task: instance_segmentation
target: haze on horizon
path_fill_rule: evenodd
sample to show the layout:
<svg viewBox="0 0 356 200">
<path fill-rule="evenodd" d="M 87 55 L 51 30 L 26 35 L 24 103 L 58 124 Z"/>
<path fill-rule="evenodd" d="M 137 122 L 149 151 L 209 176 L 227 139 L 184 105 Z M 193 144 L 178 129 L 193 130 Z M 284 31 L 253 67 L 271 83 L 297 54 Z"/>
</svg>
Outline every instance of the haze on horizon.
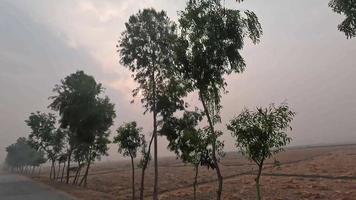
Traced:
<svg viewBox="0 0 356 200">
<path fill-rule="evenodd" d="M 46 111 L 49 104 L 48 96 L 53 95 L 52 88 L 65 76 L 78 70 L 82 70 L 91 75 L 106 88 L 105 92 L 116 105 L 117 116 L 112 132 L 125 121 L 137 120 L 147 134 L 152 130 L 150 116 L 143 116 L 143 107 L 138 103 L 130 104 L 132 90 L 135 86 L 128 71 L 119 64 L 119 57 L 115 46 L 129 16 L 146 7 L 166 10 L 171 19 L 177 20 L 177 11 L 184 9 L 185 1 L 179 0 L 139 0 L 135 1 L 125 0 L 116 1 L 112 0 L 43 1 L 5 0 L 0 3 L 0 92 L 0 161 L 4 159 L 6 146 L 14 142 L 19 136 L 27 136 L 30 130 L 24 122 L 30 113 L 38 110 Z M 247 65 L 246 71 L 242 74 L 231 75 L 228 79 L 228 94 L 223 97 L 222 123 L 220 128 L 224 130 L 225 124 L 245 107 L 265 106 L 273 102 L 280 103 L 286 100 L 297 113 L 291 134 L 293 138 L 292 145 L 343 143 L 356 143 L 356 81 L 354 77 L 356 73 L 355 61 L 356 49 L 356 39 L 348 39 L 336 28 L 343 18 L 328 7 L 328 1 L 321 0 L 307 1 L 280 0 L 264 1 L 252 0 L 239 4 L 232 0 L 226 0 L 228 6 L 253 10 L 259 18 L 264 32 L 260 43 L 256 45 L 247 44 L 243 52 Z M 230 135 L 227 131 L 222 137 L 225 142 L 225 151 L 231 151 L 235 147 Z M 167 143 L 162 138 L 159 144 L 160 156 L 172 155 L 166 148 Z M 113 146 L 110 151 L 110 159 L 116 159 L 121 157 Z"/>
</svg>

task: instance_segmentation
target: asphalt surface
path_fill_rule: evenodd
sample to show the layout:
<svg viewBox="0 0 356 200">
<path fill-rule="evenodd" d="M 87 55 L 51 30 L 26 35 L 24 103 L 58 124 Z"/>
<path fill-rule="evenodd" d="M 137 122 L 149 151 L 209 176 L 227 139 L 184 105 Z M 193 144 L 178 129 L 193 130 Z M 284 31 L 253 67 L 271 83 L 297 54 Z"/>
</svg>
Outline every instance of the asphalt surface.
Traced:
<svg viewBox="0 0 356 200">
<path fill-rule="evenodd" d="M 25 177 L 14 174 L 0 173 L 0 200 L 73 200 L 75 199 L 66 194 L 44 185 L 40 183 L 35 182 Z"/>
</svg>

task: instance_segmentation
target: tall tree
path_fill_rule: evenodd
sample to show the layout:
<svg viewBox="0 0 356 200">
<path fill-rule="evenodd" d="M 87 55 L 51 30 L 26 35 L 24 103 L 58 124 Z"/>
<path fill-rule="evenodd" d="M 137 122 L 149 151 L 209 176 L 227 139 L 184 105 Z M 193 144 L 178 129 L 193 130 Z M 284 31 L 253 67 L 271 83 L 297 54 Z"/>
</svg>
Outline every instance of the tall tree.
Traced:
<svg viewBox="0 0 356 200">
<path fill-rule="evenodd" d="M 154 151 L 154 163 L 155 171 L 153 199 L 158 200 L 158 181 L 157 136 L 157 129 L 160 112 L 158 105 L 158 99 L 166 94 L 168 85 L 175 80 L 176 71 L 171 69 L 174 67 L 173 59 L 174 57 L 173 48 L 174 42 L 176 38 L 176 26 L 168 17 L 164 11 L 157 12 L 155 9 L 145 9 L 131 16 L 125 25 L 126 29 L 123 33 L 118 46 L 121 57 L 121 63 L 132 71 L 134 79 L 139 84 L 137 88 L 133 90 L 133 96 L 140 94 L 142 97 L 141 101 L 144 105 L 146 114 L 147 111 L 152 112 L 153 123 Z"/>
<path fill-rule="evenodd" d="M 265 160 L 284 150 L 284 146 L 291 142 L 291 138 L 287 135 L 286 131 L 291 128 L 290 124 L 296 114 L 289 107 L 288 105 L 284 103 L 277 107 L 273 103 L 267 108 L 259 108 L 255 111 L 251 111 L 247 109 L 243 110 L 243 112 L 233 119 L 231 121 L 227 126 L 228 130 L 230 130 L 232 135 L 236 140 L 236 146 L 240 148 L 242 154 L 255 163 L 258 167 L 258 172 L 255 181 L 256 181 L 257 199 L 261 200 L 260 183 L 260 178 L 263 166 Z"/>
<path fill-rule="evenodd" d="M 125 124 L 121 126 L 117 129 L 117 134 L 114 138 L 113 142 L 117 144 L 118 146 L 118 152 L 123 154 L 125 156 L 129 156 L 131 160 L 132 174 L 132 200 L 135 200 L 135 172 L 134 159 L 135 159 L 137 155 L 137 151 L 138 151 L 141 145 L 141 138 L 140 133 L 143 129 L 139 127 L 137 127 L 137 123 L 134 121 Z"/>
<path fill-rule="evenodd" d="M 61 81 L 61 85 L 56 85 L 53 91 L 58 94 L 49 98 L 53 100 L 49 107 L 59 112 L 61 127 L 69 130 L 71 148 L 80 146 L 81 150 L 84 151 L 86 167 L 84 175 L 80 183 L 86 186 L 89 169 L 93 161 L 101 156 L 107 154 L 109 139 L 109 129 L 116 115 L 114 109 L 114 104 L 112 104 L 107 96 L 101 96 L 104 89 L 100 83 L 97 83 L 93 77 L 86 74 L 82 71 L 78 71 L 75 73 L 71 74 Z M 68 156 L 67 173 L 67 184 L 69 179 L 70 162 L 71 156 Z M 69 151 L 72 152 L 73 148 Z"/>
<path fill-rule="evenodd" d="M 185 10 L 180 13 L 179 24 L 182 31 L 177 43 L 176 54 L 178 63 L 184 76 L 184 80 L 190 81 L 191 86 L 190 90 L 197 91 L 207 119 L 212 137 L 212 155 L 218 180 L 217 199 L 220 200 L 223 184 L 223 180 L 216 155 L 216 150 L 218 135 L 218 131 L 215 130 L 215 124 L 220 122 L 221 96 L 225 91 L 226 84 L 225 79 L 226 75 L 243 72 L 245 68 L 245 62 L 239 52 L 243 47 L 245 37 L 249 37 L 253 43 L 257 43 L 262 33 L 261 26 L 256 15 L 252 12 L 247 10 L 243 11 L 229 9 L 222 6 L 220 0 L 190 0 L 187 4 Z"/>
<path fill-rule="evenodd" d="M 330 0 L 329 5 L 335 13 L 342 14 L 346 16 L 345 20 L 340 24 L 338 25 L 338 29 L 343 32 L 344 32 L 347 38 L 351 38 L 356 36 L 356 0 Z"/>
</svg>

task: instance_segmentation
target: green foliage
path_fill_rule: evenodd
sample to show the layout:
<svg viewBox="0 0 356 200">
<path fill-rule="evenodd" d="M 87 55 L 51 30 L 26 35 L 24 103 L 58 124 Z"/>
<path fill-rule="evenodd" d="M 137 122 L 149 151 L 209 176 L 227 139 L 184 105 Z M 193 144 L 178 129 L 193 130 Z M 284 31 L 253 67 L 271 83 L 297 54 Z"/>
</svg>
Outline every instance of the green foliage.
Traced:
<svg viewBox="0 0 356 200">
<path fill-rule="evenodd" d="M 172 94 L 179 92 L 175 87 L 179 85 L 179 79 L 175 78 L 176 72 L 174 69 L 174 46 L 174 42 L 176 38 L 176 26 L 168 17 L 164 11 L 157 12 L 153 9 L 144 9 L 143 11 L 139 11 L 136 15 L 132 15 L 127 23 L 125 23 L 126 30 L 122 34 L 122 36 L 118 46 L 121 57 L 121 63 L 132 71 L 134 79 L 139 85 L 136 89 L 133 90 L 133 96 L 136 96 L 140 91 L 142 96 L 141 101 L 146 109 L 146 111 L 153 111 L 154 106 L 159 114 L 160 106 L 159 99 L 164 102 L 160 103 L 165 105 L 165 102 L 180 102 L 172 95 L 168 96 L 167 93 Z M 173 97 L 176 101 L 171 101 Z"/>
<path fill-rule="evenodd" d="M 356 0 L 330 0 L 329 5 L 335 13 L 342 14 L 346 16 L 346 18 L 342 23 L 338 25 L 338 29 L 343 32 L 344 32 L 347 38 L 351 38 L 356 36 Z"/>
<path fill-rule="evenodd" d="M 82 150 L 84 148 L 87 153 L 90 152 L 90 156 L 91 160 L 106 154 L 108 147 L 109 128 L 113 124 L 113 120 L 116 116 L 114 108 L 114 104 L 111 103 L 109 98 L 100 96 L 104 89 L 100 83 L 96 83 L 94 77 L 87 75 L 82 71 L 78 71 L 75 73 L 71 74 L 61 81 L 61 85 L 56 85 L 53 91 L 57 93 L 57 96 L 52 96 L 53 102 L 49 105 L 54 110 L 59 111 L 61 127 L 69 129 L 69 143 L 73 145 L 80 145 Z"/>
<path fill-rule="evenodd" d="M 197 128 L 198 124 L 202 120 L 203 114 L 197 111 L 185 111 L 182 117 L 173 117 L 167 118 L 164 122 L 160 131 L 161 135 L 167 136 L 166 137 L 169 142 L 168 148 L 176 154 L 182 161 L 186 163 L 190 163 L 194 165 L 199 165 L 214 169 L 215 167 L 212 158 L 212 150 L 210 145 L 212 142 L 212 134 L 209 133 L 209 128 L 201 129 Z M 218 151 L 220 152 L 219 156 L 223 156 L 223 143 L 218 141 Z"/>
<path fill-rule="evenodd" d="M 151 148 L 153 140 L 153 137 L 151 137 L 150 141 L 148 144 L 145 138 L 145 135 L 141 134 L 140 136 L 141 146 L 141 151 L 142 157 L 139 162 L 138 165 L 139 168 L 146 168 L 148 164 L 151 160 Z"/>
<path fill-rule="evenodd" d="M 236 138 L 236 145 L 240 148 L 242 153 L 258 165 L 262 165 L 264 160 L 283 150 L 284 146 L 288 144 L 292 139 L 287 135 L 286 131 L 291 128 L 290 124 L 296 112 L 291 111 L 289 107 L 286 103 L 284 103 L 277 107 L 273 103 L 267 108 L 259 108 L 255 111 L 251 111 L 247 109 L 243 110 L 243 112 L 233 119 L 227 127 L 231 132 L 232 136 Z"/>
<path fill-rule="evenodd" d="M 189 1 L 185 10 L 180 13 L 179 21 L 181 28 L 181 35 L 178 40 L 176 51 L 177 61 L 182 67 L 182 71 L 184 75 L 184 79 L 191 82 L 192 89 L 198 89 L 206 103 L 209 103 L 211 109 L 210 113 L 218 113 L 221 107 L 220 103 L 221 95 L 221 91 L 225 91 L 226 82 L 224 77 L 234 72 L 240 73 L 244 71 L 245 67 L 245 63 L 239 51 L 243 48 L 245 37 L 249 37 L 254 43 L 258 42 L 262 32 L 261 26 L 256 15 L 250 11 L 246 11 L 242 12 L 238 10 L 223 8 L 220 1 L 212 0 L 198 0 L 194 1 Z"/>
<path fill-rule="evenodd" d="M 55 124 L 56 124 L 56 120 L 55 116 L 51 113 L 45 114 L 47 113 L 42 113 L 39 111 L 35 112 L 37 113 L 31 113 L 28 119 L 29 120 L 25 120 L 26 124 L 31 128 L 31 132 L 29 136 L 29 138 L 31 142 L 37 149 L 41 149 L 45 150 L 50 147 L 53 143 L 53 138 L 56 133 L 56 129 Z"/>
<path fill-rule="evenodd" d="M 42 150 L 46 152 L 47 156 L 51 161 L 55 161 L 59 156 L 63 149 L 64 145 L 65 132 L 61 129 L 56 129 L 55 125 L 56 123 L 56 119 L 54 115 L 50 113 L 46 114 L 38 111 L 35 113 L 31 113 L 28 120 L 25 121 L 27 125 L 31 128 L 31 132 L 29 136 L 29 142 L 34 148 L 38 150 Z"/>
<path fill-rule="evenodd" d="M 140 134 L 143 128 L 137 127 L 137 123 L 134 121 L 125 124 L 121 126 L 117 129 L 117 134 L 114 138 L 113 142 L 117 144 L 118 146 L 118 152 L 123 154 L 125 156 L 129 156 L 133 158 L 135 158 L 138 150 L 141 145 L 141 141 L 142 135 L 140 135 Z"/>
</svg>

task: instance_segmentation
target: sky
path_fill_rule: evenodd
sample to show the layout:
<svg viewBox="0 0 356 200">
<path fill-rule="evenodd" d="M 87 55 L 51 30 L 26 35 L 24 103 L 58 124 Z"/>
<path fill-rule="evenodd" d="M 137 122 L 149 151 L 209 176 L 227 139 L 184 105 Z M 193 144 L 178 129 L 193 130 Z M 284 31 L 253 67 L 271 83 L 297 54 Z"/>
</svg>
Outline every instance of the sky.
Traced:
<svg viewBox="0 0 356 200">
<path fill-rule="evenodd" d="M 49 103 L 48 97 L 54 95 L 52 88 L 66 76 L 78 70 L 82 70 L 91 75 L 106 88 L 105 92 L 115 104 L 117 115 L 112 132 L 124 122 L 135 120 L 144 128 L 144 133 L 148 135 L 152 131 L 150 115 L 143 116 L 143 107 L 138 103 L 131 104 L 131 91 L 136 85 L 131 78 L 129 71 L 120 64 L 116 46 L 125 23 L 131 15 L 145 8 L 164 9 L 172 20 L 177 21 L 178 11 L 184 9 L 186 0 L 64 0 L 60 1 L 50 0 L 43 1 L 13 0 L 2 0 L 0 6 L 0 161 L 5 157 L 5 147 L 14 142 L 19 137 L 28 135 L 30 131 L 24 122 L 30 113 L 38 110 L 47 112 Z M 292 124 L 293 130 L 288 133 L 293 139 L 292 145 L 306 145 L 356 142 L 356 61 L 356 38 L 348 39 L 336 28 L 344 17 L 333 12 L 328 6 L 328 0 L 272 0 L 268 1 L 252 0 L 239 4 L 234 0 L 226 0 L 226 7 L 255 11 L 262 25 L 263 31 L 261 42 L 257 45 L 247 42 L 242 52 L 247 64 L 246 71 L 242 74 L 235 74 L 227 77 L 228 93 L 222 98 L 222 123 L 218 128 L 224 131 L 225 151 L 236 150 L 232 138 L 225 128 L 225 124 L 245 107 L 252 108 L 287 101 L 297 114 Z M 159 141 L 159 156 L 173 155 L 166 149 L 167 143 L 163 137 Z M 104 160 L 120 159 L 115 147 L 111 145 L 110 156 Z M 196 103 L 197 96 L 191 95 L 190 100 Z"/>
</svg>

